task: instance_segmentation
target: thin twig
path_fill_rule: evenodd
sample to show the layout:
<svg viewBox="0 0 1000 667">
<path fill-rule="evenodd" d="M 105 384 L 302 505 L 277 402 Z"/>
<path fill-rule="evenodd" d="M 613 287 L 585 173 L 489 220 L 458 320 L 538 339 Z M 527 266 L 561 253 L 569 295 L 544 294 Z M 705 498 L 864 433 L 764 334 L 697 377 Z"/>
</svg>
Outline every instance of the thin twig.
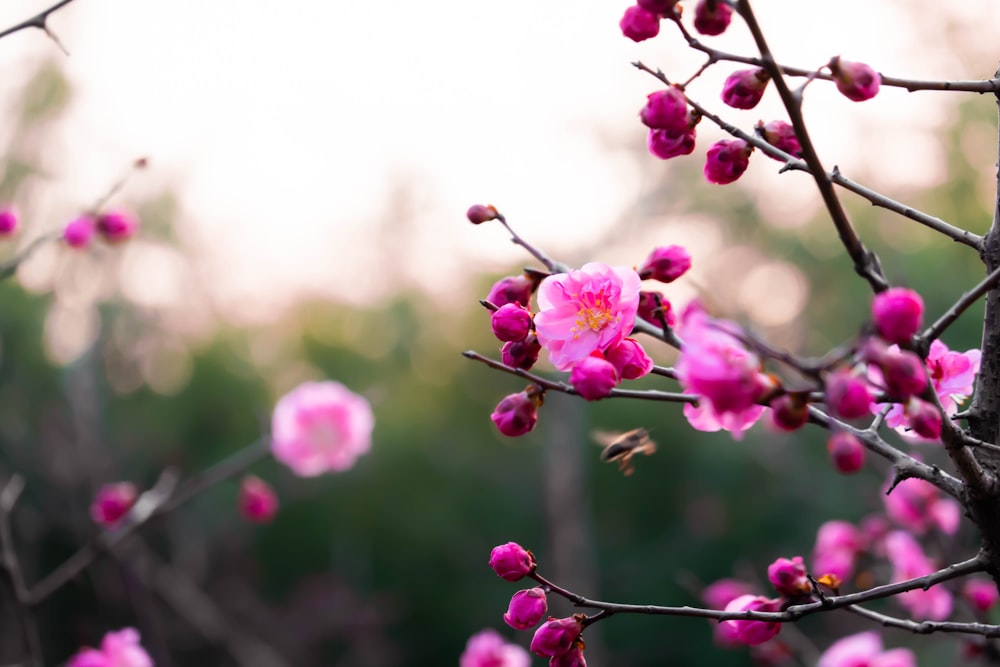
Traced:
<svg viewBox="0 0 1000 667">
<path fill-rule="evenodd" d="M 961 314 L 1000 283 L 1000 268 L 996 268 L 971 290 L 966 292 L 938 319 L 919 336 L 919 344 L 925 345 L 940 337 L 947 328 L 958 319 Z"/>
<path fill-rule="evenodd" d="M 4 574 L 12 591 L 16 607 L 16 616 L 20 625 L 24 641 L 27 665 L 41 666 L 43 656 L 40 638 L 32 609 L 28 601 L 28 593 L 13 538 L 11 518 L 15 506 L 24 487 L 24 478 L 14 474 L 0 490 L 0 573 Z"/>
<path fill-rule="evenodd" d="M 564 273 L 568 271 L 567 267 L 551 259 L 543 252 L 532 245 L 515 232 L 507 222 L 505 217 L 502 213 L 497 212 L 496 217 L 507 230 L 511 237 L 512 242 L 522 247 L 526 250 L 540 262 L 552 273 Z"/>
<path fill-rule="evenodd" d="M 48 242 L 54 241 L 61 237 L 61 233 L 52 232 L 36 238 L 29 243 L 16 255 L 0 265 L 0 280 L 13 276 L 21 264 L 29 258 L 39 247 Z"/>
<path fill-rule="evenodd" d="M 48 17 L 57 10 L 71 3 L 74 0 L 61 0 L 37 15 L 0 32 L 0 38 L 2 38 L 28 28 L 36 28 L 45 32 L 65 53 L 65 49 L 59 41 L 57 37 L 52 33 L 47 24 Z"/>
</svg>

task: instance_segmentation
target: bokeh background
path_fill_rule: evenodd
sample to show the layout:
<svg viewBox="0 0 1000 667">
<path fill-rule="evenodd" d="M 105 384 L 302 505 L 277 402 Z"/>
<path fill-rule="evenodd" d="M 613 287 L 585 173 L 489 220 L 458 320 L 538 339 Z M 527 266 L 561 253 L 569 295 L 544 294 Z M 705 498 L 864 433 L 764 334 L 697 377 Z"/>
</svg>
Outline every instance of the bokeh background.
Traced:
<svg viewBox="0 0 1000 667">
<path fill-rule="evenodd" d="M 500 581 L 485 565 L 491 546 L 513 539 L 533 549 L 548 576 L 592 598 L 666 604 L 695 603 L 701 586 L 725 575 L 759 580 L 774 557 L 809 553 L 817 526 L 831 518 L 854 520 L 880 507 L 877 489 L 888 472 L 878 460 L 854 477 L 839 477 L 827 464 L 821 432 L 779 435 L 759 426 L 742 441 L 690 430 L 674 405 L 613 400 L 591 405 L 550 394 L 537 431 L 516 441 L 502 438 L 487 419 L 494 404 L 523 384 L 460 357 L 465 348 L 496 354 L 486 314 L 477 304 L 494 280 L 532 263 L 497 226 L 469 226 L 462 215 L 470 203 L 494 202 L 523 235 L 563 261 L 638 264 L 653 245 L 686 244 L 695 256 L 693 273 L 665 290 L 677 307 L 699 294 L 718 313 L 744 322 L 775 343 L 815 355 L 853 336 L 865 322 L 869 293 L 853 274 L 806 175 L 777 173 L 778 164 L 757 154 L 740 183 L 723 188 L 702 181 L 700 153 L 722 133 L 703 123 L 696 155 L 664 164 L 647 155 L 636 113 L 655 83 L 628 64 L 638 58 L 682 80 L 700 64 L 666 24 L 662 37 L 636 46 L 617 31 L 624 2 L 401 2 L 78 0 L 50 18 L 69 55 L 36 30 L 0 40 L 0 197 L 21 207 L 26 229 L 0 249 L 3 258 L 91 205 L 141 155 L 151 161 L 111 202 L 137 211 L 143 231 L 133 243 L 81 253 L 45 247 L 0 286 L 0 478 L 24 474 L 28 485 L 13 522 L 27 580 L 36 582 L 94 533 L 86 508 L 99 484 L 124 479 L 150 486 L 167 465 L 191 475 L 258 438 L 280 393 L 307 379 L 336 378 L 372 400 L 377 419 L 373 451 L 348 473 L 303 481 L 270 460 L 252 469 L 277 487 L 283 507 L 275 523 L 259 528 L 237 516 L 235 480 L 213 489 L 106 557 L 39 609 L 47 664 L 57 664 L 110 629 L 137 625 L 158 665 L 455 665 L 469 635 L 488 626 L 525 645 L 531 636 L 506 629 L 500 617 L 517 585 Z M 886 91 L 857 106 L 819 83 L 810 87 L 806 110 L 826 165 L 979 234 L 991 220 L 997 150 L 995 102 L 989 96 Z M 803 9 L 796 1 L 757 3 L 776 55 L 787 63 L 815 67 L 839 53 L 900 77 L 990 78 L 996 68 L 1000 7 L 991 2 L 854 1 Z M 971 251 L 844 194 L 865 240 L 881 254 L 889 279 L 921 290 L 933 317 L 983 275 Z M 693 619 L 616 617 L 587 630 L 588 658 L 593 665 L 749 665 L 750 656 L 713 647 L 709 623 Z M 591 432 L 648 427 L 661 448 L 628 478 L 598 460 Z M 809 664 L 835 637 L 862 627 L 851 618 L 810 618 L 784 634 Z M 948 664 L 955 657 L 955 640 L 893 634 L 888 643 L 919 647 L 923 664 Z M 948 332 L 946 343 L 962 351 L 979 344 L 979 312 L 973 310 Z M 735 68 L 720 64 L 688 91 L 717 111 L 721 79 Z M 8 612 L 0 615 L 0 665 L 18 659 L 18 637 Z M 0 6 L 0 25 L 13 24 L 43 9 L 46 3 L 12 0 Z M 783 115 L 770 93 L 757 110 L 726 114 L 744 126 Z M 736 22 L 719 46 L 749 53 L 746 31 Z M 158 572 L 158 586 L 143 585 L 133 563 L 142 561 Z M 668 350 L 650 350 L 659 363 L 672 363 Z M 573 611 L 556 600 L 552 614 Z"/>
</svg>

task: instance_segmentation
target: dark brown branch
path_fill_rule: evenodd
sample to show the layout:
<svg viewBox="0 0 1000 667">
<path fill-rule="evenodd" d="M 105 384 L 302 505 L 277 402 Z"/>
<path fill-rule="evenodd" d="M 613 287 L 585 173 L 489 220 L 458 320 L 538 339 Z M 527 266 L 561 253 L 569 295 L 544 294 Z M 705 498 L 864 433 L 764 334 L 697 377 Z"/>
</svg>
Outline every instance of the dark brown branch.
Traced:
<svg viewBox="0 0 1000 667">
<path fill-rule="evenodd" d="M 1000 637 L 1000 626 L 973 622 L 965 622 L 917 621 L 895 617 L 884 614 L 858 606 L 847 607 L 846 611 L 876 622 L 885 627 L 890 627 L 909 631 L 916 634 L 949 633 L 975 634 L 990 638 Z"/>
<path fill-rule="evenodd" d="M 36 28 L 45 32 L 65 53 L 65 49 L 54 34 L 48 27 L 47 22 L 50 15 L 61 8 L 71 3 L 74 0 L 61 0 L 37 15 L 0 32 L 0 38 L 2 38 L 25 29 L 32 28 Z"/>
<path fill-rule="evenodd" d="M 923 346 L 940 337 L 947 328 L 957 320 L 959 316 L 1000 283 L 1000 268 L 995 269 L 971 290 L 966 292 L 937 320 L 920 335 L 918 343 Z"/>
<path fill-rule="evenodd" d="M 17 608 L 15 614 L 21 627 L 24 643 L 27 664 L 36 667 L 42 665 L 42 651 L 40 638 L 32 610 L 28 601 L 28 593 L 13 538 L 11 518 L 15 506 L 24 487 L 24 479 L 15 474 L 4 484 L 0 493 L 0 573 L 11 589 L 13 599 Z"/>
</svg>

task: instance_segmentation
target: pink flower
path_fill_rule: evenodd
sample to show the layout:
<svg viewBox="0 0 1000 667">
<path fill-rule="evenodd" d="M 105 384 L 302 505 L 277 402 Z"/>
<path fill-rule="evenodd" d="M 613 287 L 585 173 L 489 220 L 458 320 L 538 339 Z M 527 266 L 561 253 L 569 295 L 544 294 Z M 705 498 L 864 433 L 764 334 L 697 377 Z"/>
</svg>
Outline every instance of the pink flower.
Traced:
<svg viewBox="0 0 1000 667">
<path fill-rule="evenodd" d="M 874 322 L 880 336 L 890 343 L 907 343 L 921 327 L 924 308 L 923 300 L 918 293 L 910 289 L 897 287 L 888 289 L 874 297 L 871 309 Z"/>
<path fill-rule="evenodd" d="M 276 403 L 272 416 L 272 451 L 276 459 L 288 466 L 296 474 L 302 476 L 315 476 L 327 471 L 338 472 L 351 468 L 358 457 L 370 449 L 374 419 L 369 402 L 361 396 L 354 393 L 338 382 L 306 382 L 285 395 Z"/>
<path fill-rule="evenodd" d="M 507 581 L 517 581 L 534 571 L 536 564 L 533 554 L 513 541 L 493 548 L 490 555 L 489 564 L 496 574 Z"/>
<path fill-rule="evenodd" d="M 530 667 L 531 658 L 526 650 L 516 644 L 508 643 L 494 630 L 488 629 L 471 636 L 460 658 L 460 667 Z"/>
<path fill-rule="evenodd" d="M 579 270 L 549 276 L 542 281 L 537 294 L 538 311 L 534 319 L 539 342 L 549 353 L 550 360 L 557 369 L 566 371 L 596 350 L 602 352 L 624 339 L 632 329 L 638 306 L 640 279 L 635 270 L 624 267 L 612 267 L 602 263 L 588 263 Z"/>
<path fill-rule="evenodd" d="M 730 24 L 733 10 L 728 4 L 719 0 L 700 0 L 695 7 L 694 24 L 695 30 L 704 35 L 714 36 L 723 33 Z"/>
<path fill-rule="evenodd" d="M 559 619 L 551 618 L 536 630 L 530 645 L 530 650 L 537 655 L 545 657 L 557 657 L 569 652 L 573 647 L 582 630 L 581 622 L 575 617 L 568 617 Z"/>
<path fill-rule="evenodd" d="M 96 222 L 93 217 L 87 215 L 83 215 L 69 222 L 65 227 L 62 234 L 63 239 L 67 245 L 73 248 L 84 248 L 88 246 L 92 240 L 96 232 Z"/>
<path fill-rule="evenodd" d="M 570 376 L 570 382 L 574 388 L 585 400 L 592 401 L 607 397 L 620 380 L 614 365 L 603 357 L 600 353 L 596 352 L 590 356 L 578 362 L 573 366 Z"/>
<path fill-rule="evenodd" d="M 700 404 L 696 406 L 692 404 L 684 404 L 683 413 L 692 428 L 705 432 L 715 432 L 721 430 L 730 431 L 734 440 L 741 440 L 744 432 L 754 425 L 765 411 L 764 406 L 755 405 L 740 411 L 717 414 L 710 404 Z"/>
<path fill-rule="evenodd" d="M 754 588 L 749 584 L 742 581 L 731 579 L 721 579 L 714 582 L 703 590 L 702 595 L 702 599 L 709 608 L 714 609 L 724 609 L 728 603 L 740 596 L 751 594 Z"/>
<path fill-rule="evenodd" d="M 138 221 L 132 214 L 119 210 L 105 212 L 99 216 L 96 223 L 97 230 L 107 243 L 116 243 L 124 241 L 132 237 L 136 232 L 138 228 Z"/>
<path fill-rule="evenodd" d="M 940 438 L 943 425 L 943 418 L 940 411 L 936 406 L 915 397 L 910 397 L 904 408 L 910 427 L 916 435 L 929 440 L 936 440 Z"/>
<path fill-rule="evenodd" d="M 856 102 L 868 100 L 878 93 L 880 86 L 880 75 L 872 68 L 866 64 L 858 62 L 844 61 L 838 56 L 831 59 L 828 65 L 838 89 L 843 95 Z"/>
<path fill-rule="evenodd" d="M 666 299 L 663 295 L 655 292 L 645 291 L 640 291 L 637 316 L 646 321 L 661 327 L 660 313 L 668 327 L 672 327 L 676 322 L 676 317 L 673 311 L 670 301 Z M 657 298 L 660 302 L 657 306 Z"/>
<path fill-rule="evenodd" d="M 728 620 L 723 622 L 730 627 L 741 642 L 750 646 L 755 646 L 770 640 L 780 632 L 781 624 L 777 622 L 752 620 Z M 726 606 L 725 611 L 732 612 L 752 611 L 757 612 L 774 612 L 780 610 L 780 600 L 770 600 L 764 596 L 744 595 L 733 600 Z"/>
<path fill-rule="evenodd" d="M 641 280 L 652 279 L 667 283 L 672 282 L 688 271 L 691 266 L 691 256 L 683 246 L 673 245 L 665 247 L 656 247 L 637 270 Z"/>
<path fill-rule="evenodd" d="M 842 638 L 830 646 L 820 657 L 817 667 L 916 667 L 916 660 L 912 652 L 908 649 L 896 649 L 888 651 L 883 651 L 881 637 L 875 632 L 868 631 Z"/>
<path fill-rule="evenodd" d="M 674 129 L 651 129 L 647 136 L 647 148 L 652 155 L 663 160 L 692 153 L 695 147 L 696 137 L 696 127 L 689 122 L 688 127 L 682 130 Z"/>
<path fill-rule="evenodd" d="M 537 423 L 537 411 L 542 401 L 541 394 L 532 387 L 524 391 L 504 397 L 494 410 L 490 417 L 500 432 L 509 437 L 518 437 L 531 431 Z"/>
<path fill-rule="evenodd" d="M 68 660 L 67 667 L 153 667 L 153 661 L 139 643 L 140 639 L 139 633 L 134 628 L 125 628 L 115 632 L 109 632 L 104 636 L 100 649 L 83 649 Z"/>
<path fill-rule="evenodd" d="M 491 315 L 491 324 L 493 332 L 499 340 L 507 342 L 515 342 L 523 340 L 531 330 L 532 322 L 531 313 L 517 302 L 504 304 Z"/>
<path fill-rule="evenodd" d="M 687 102 L 684 94 L 677 88 L 672 86 L 664 90 L 658 90 L 648 95 L 646 104 L 640 111 L 640 119 L 642 123 L 653 129 L 662 129 L 680 131 L 686 130 L 688 126 L 688 117 Z"/>
<path fill-rule="evenodd" d="M 677 0 L 637 0 L 637 5 L 651 12 L 664 16 L 672 12 Z"/>
<path fill-rule="evenodd" d="M 827 442 L 827 450 L 834 468 L 844 474 L 851 474 L 860 470 L 864 463 L 865 457 L 865 450 L 863 445 L 857 437 L 847 431 L 835 430 L 831 434 Z"/>
<path fill-rule="evenodd" d="M 10 237 L 17 231 L 19 219 L 17 209 L 13 206 L 9 205 L 0 208 L 0 238 Z"/>
<path fill-rule="evenodd" d="M 812 588 L 808 577 L 802 556 L 797 556 L 792 559 L 778 558 L 767 568 L 768 579 L 780 596 L 792 598 L 811 594 Z"/>
<path fill-rule="evenodd" d="M 103 528 L 109 528 L 115 525 L 130 511 L 138 496 L 136 486 L 128 481 L 110 484 L 106 484 L 100 487 L 90 508 L 90 515 L 94 522 Z"/>
<path fill-rule="evenodd" d="M 509 303 L 518 303 L 526 308 L 529 306 L 531 296 L 537 285 L 531 277 L 525 274 L 515 276 L 508 276 L 496 282 L 491 288 L 486 299 L 490 303 L 499 308 Z"/>
<path fill-rule="evenodd" d="M 539 587 L 517 591 L 512 597 L 507 611 L 503 617 L 506 624 L 515 629 L 524 630 L 533 627 L 541 621 L 547 610 L 547 601 L 545 591 Z"/>
<path fill-rule="evenodd" d="M 660 18 L 658 14 L 649 11 L 638 5 L 634 5 L 628 8 L 620 21 L 619 26 L 623 34 L 637 43 L 654 37 L 659 33 L 660 25 Z"/>
<path fill-rule="evenodd" d="M 962 588 L 962 594 L 971 606 L 978 612 L 984 613 L 990 610 L 1000 599 L 995 582 L 979 579 L 971 579 L 966 581 Z"/>
<path fill-rule="evenodd" d="M 578 640 L 569 651 L 561 655 L 552 657 L 549 663 L 549 667 L 586 667 L 587 664 L 584 655 L 584 649 L 583 642 Z"/>
<path fill-rule="evenodd" d="M 279 504 L 278 498 L 271 486 L 261 479 L 253 475 L 246 475 L 241 483 L 238 504 L 241 512 L 245 518 L 256 523 L 268 523 L 272 521 L 277 512 Z"/>
<path fill-rule="evenodd" d="M 755 404 L 771 387 L 767 378 L 760 373 L 760 362 L 756 355 L 749 351 L 729 332 L 737 329 L 730 322 L 711 320 L 697 302 L 693 302 L 685 309 L 678 332 L 684 342 L 676 367 L 679 381 L 686 392 L 696 394 L 708 404 L 696 408 L 688 404 L 683 411 L 695 428 L 712 426 L 704 413 L 707 409 L 720 426 L 739 434 L 759 417 L 764 407 Z"/>
<path fill-rule="evenodd" d="M 834 520 L 826 522 L 819 528 L 812 556 L 813 571 L 816 576 L 831 574 L 842 580 L 846 580 L 852 576 L 857 555 L 863 546 L 862 536 L 856 527 L 845 521 Z"/>
<path fill-rule="evenodd" d="M 760 136 L 771 145 L 796 157 L 801 157 L 802 150 L 792 125 L 784 121 L 779 120 L 775 120 L 764 124 L 759 121 L 755 128 Z M 768 155 L 773 159 L 780 160 L 779 158 Z"/>
<path fill-rule="evenodd" d="M 706 162 L 703 169 L 703 173 L 708 181 L 717 184 L 729 184 L 738 179 L 748 169 L 749 157 L 754 148 L 741 139 L 721 140 L 712 145 L 708 150 Z"/>
<path fill-rule="evenodd" d="M 803 427 L 808 421 L 809 416 L 807 396 L 796 393 L 786 393 L 771 401 L 769 406 L 771 409 L 772 423 L 781 430 L 791 432 Z"/>
<path fill-rule="evenodd" d="M 975 377 L 980 367 L 981 353 L 980 349 L 972 349 L 962 353 L 952 351 L 941 341 L 936 339 L 931 343 L 926 363 L 932 384 L 948 416 L 956 414 L 959 404 L 964 402 L 973 391 Z"/>
<path fill-rule="evenodd" d="M 868 383 L 862 378 L 847 368 L 840 368 L 828 374 L 825 381 L 826 403 L 833 414 L 839 418 L 848 419 L 856 419 L 870 414 L 871 396 L 868 387 Z"/>
<path fill-rule="evenodd" d="M 637 379 L 646 375 L 652 370 L 654 363 L 637 340 L 627 337 L 615 345 L 608 348 L 604 357 L 613 365 L 619 377 L 624 380 Z"/>
<path fill-rule="evenodd" d="M 769 74 L 761 67 L 733 72 L 725 81 L 721 97 L 723 102 L 729 106 L 739 109 L 752 109 L 759 103 L 765 91 L 770 78 Z"/>
<path fill-rule="evenodd" d="M 525 370 L 529 370 L 537 361 L 541 348 L 536 335 L 532 331 L 522 341 L 508 342 L 501 347 L 501 358 L 503 363 L 508 366 Z"/>
<path fill-rule="evenodd" d="M 875 367 L 869 366 L 869 378 L 877 385 L 881 384 L 891 397 L 902 400 L 923 392 L 927 385 L 927 372 L 923 362 L 915 353 L 905 350 L 901 350 L 894 344 L 877 358 Z"/>
<path fill-rule="evenodd" d="M 466 214 L 469 221 L 473 224 L 478 225 L 497 218 L 498 212 L 494 206 L 490 205 L 485 205 L 477 204 L 472 206 L 468 209 Z"/>
<path fill-rule="evenodd" d="M 887 515 L 900 526 L 918 535 L 922 535 L 932 528 L 936 528 L 949 535 L 955 534 L 959 527 L 961 511 L 958 503 L 954 499 L 943 497 L 940 491 L 933 484 L 917 478 L 907 478 L 900 482 L 889 492 L 891 482 L 887 481 L 883 486 L 882 498 Z"/>
<path fill-rule="evenodd" d="M 933 573 L 936 569 L 933 563 L 926 556 L 920 546 L 911 534 L 903 531 L 894 531 L 885 537 L 886 554 L 894 568 L 892 579 L 894 583 L 924 576 Z M 918 620 L 942 620 L 950 615 L 952 608 L 952 596 L 945 587 L 934 585 L 926 590 L 916 589 L 897 595 L 895 599 L 902 605 Z"/>
</svg>

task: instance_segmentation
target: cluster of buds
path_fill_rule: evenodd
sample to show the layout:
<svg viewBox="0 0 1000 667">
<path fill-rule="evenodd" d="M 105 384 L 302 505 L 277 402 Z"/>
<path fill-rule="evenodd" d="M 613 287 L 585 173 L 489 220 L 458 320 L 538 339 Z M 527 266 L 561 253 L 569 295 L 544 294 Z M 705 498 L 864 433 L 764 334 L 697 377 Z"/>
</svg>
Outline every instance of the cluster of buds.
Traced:
<svg viewBox="0 0 1000 667">
<path fill-rule="evenodd" d="M 637 0 L 636 4 L 626 9 L 625 13 L 619 24 L 623 35 L 637 42 L 653 38 L 659 34 L 661 18 L 680 20 L 680 11 L 675 0 Z M 730 5 L 722 0 L 699 0 L 695 7 L 693 24 L 696 31 L 702 34 L 712 36 L 722 34 L 730 24 L 733 10 Z"/>
<path fill-rule="evenodd" d="M 138 229 L 138 221 L 136 217 L 123 210 L 114 210 L 98 214 L 85 213 L 67 223 L 63 229 L 62 238 L 66 245 L 72 248 L 81 249 L 88 247 L 96 236 L 100 236 L 107 244 L 115 244 L 123 242 L 134 236 Z"/>
</svg>

